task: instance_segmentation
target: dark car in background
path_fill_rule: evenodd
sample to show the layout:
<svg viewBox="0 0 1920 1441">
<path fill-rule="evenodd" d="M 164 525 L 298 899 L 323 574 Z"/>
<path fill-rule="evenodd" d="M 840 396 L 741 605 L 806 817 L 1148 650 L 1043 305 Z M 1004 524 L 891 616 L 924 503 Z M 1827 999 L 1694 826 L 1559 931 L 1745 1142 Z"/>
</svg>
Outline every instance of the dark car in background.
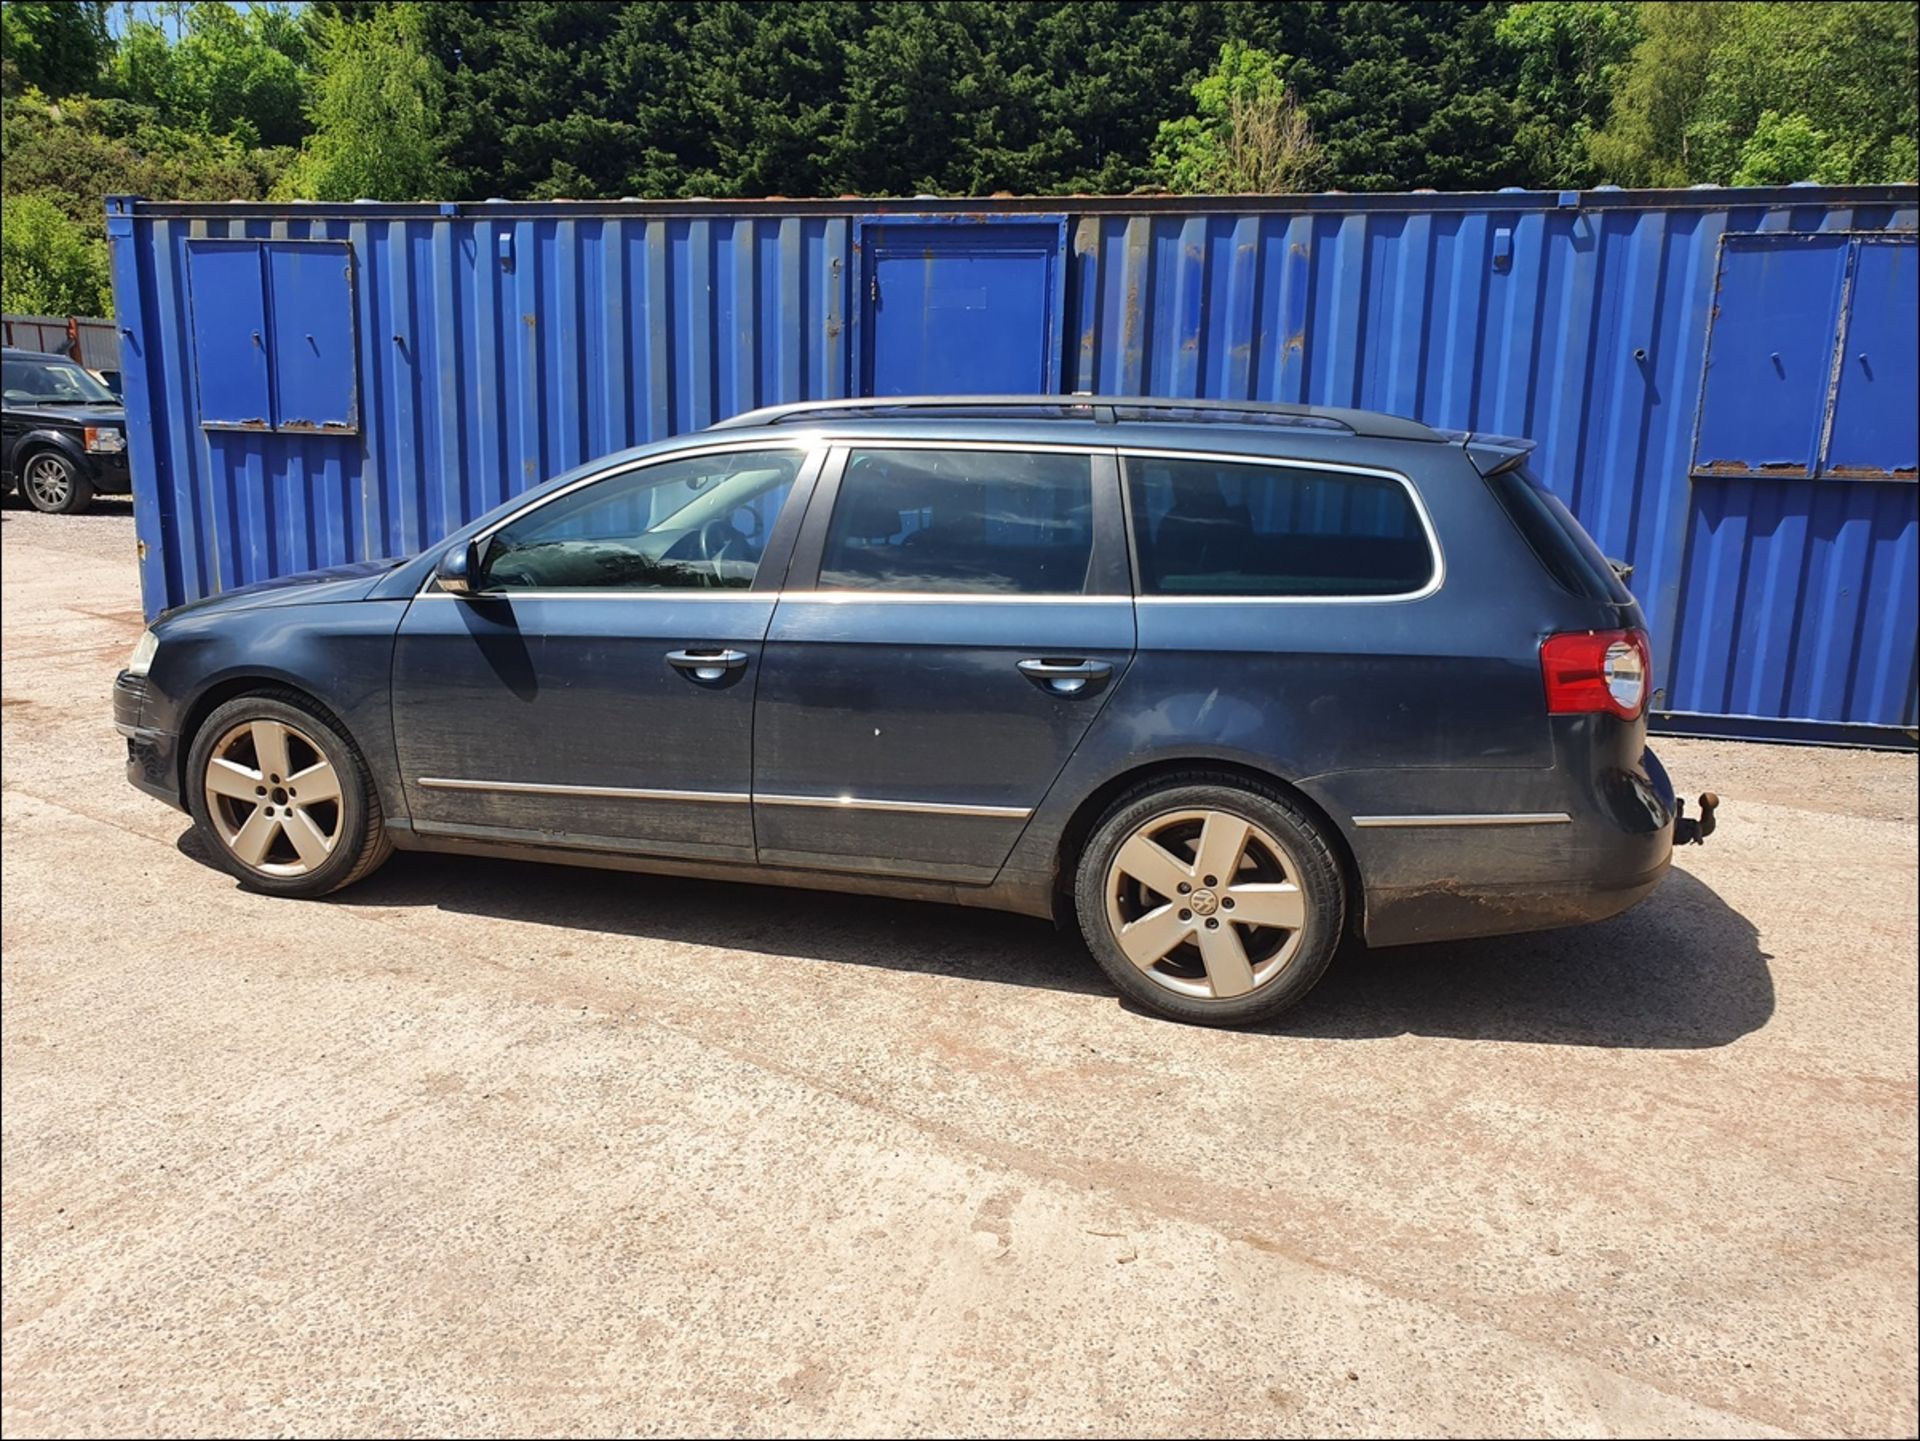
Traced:
<svg viewBox="0 0 1920 1441">
<path fill-rule="evenodd" d="M 813 403 L 777 408 L 594 462 L 524 494 L 416 556 L 275 580 L 183 606 L 158 620 L 115 685 L 131 781 L 192 815 L 224 867 L 253 890 L 316 897 L 364 877 L 398 847 L 915 897 L 1014 910 L 1076 924 L 1113 984 L 1139 1004 L 1183 1020 L 1236 1025 L 1276 1015 L 1308 992 L 1346 935 L 1382 946 L 1554 927 L 1618 914 L 1661 881 L 1676 834 L 1676 798 L 1645 737 L 1651 659 L 1639 606 L 1568 510 L 1527 476 L 1527 443 L 1473 438 L 1370 412 L 1115 398 Z"/>
<path fill-rule="evenodd" d="M 129 494 L 131 489 L 123 403 L 91 372 L 63 356 L 9 348 L 0 353 L 0 386 L 4 402 L 4 434 L 0 438 L 0 485 L 20 491 L 35 509 L 57 515 L 83 511 L 96 494 Z"/>
</svg>

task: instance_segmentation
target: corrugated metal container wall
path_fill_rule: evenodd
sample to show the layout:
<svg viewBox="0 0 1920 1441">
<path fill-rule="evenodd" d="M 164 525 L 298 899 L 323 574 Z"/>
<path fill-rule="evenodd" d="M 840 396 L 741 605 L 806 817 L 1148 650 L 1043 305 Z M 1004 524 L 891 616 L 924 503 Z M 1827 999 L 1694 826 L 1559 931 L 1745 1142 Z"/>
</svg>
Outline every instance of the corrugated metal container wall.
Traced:
<svg viewBox="0 0 1920 1441">
<path fill-rule="evenodd" d="M 316 564 L 414 550 L 526 486 L 591 457 L 779 401 L 925 388 L 1081 390 L 1356 405 L 1540 442 L 1537 469 L 1610 552 L 1629 560 L 1654 631 L 1665 720 L 1686 729 L 1900 741 L 1916 726 L 1916 493 L 1911 440 L 1915 189 L 1731 191 L 1032 201 L 220 206 L 109 202 L 148 609 Z M 337 297 L 278 279 L 315 245 L 344 260 Z M 236 262 L 262 278 L 236 316 L 213 309 Z M 1803 316 L 1767 285 L 1809 295 L 1831 282 L 1830 303 Z M 980 337 L 1008 337 L 1009 383 L 995 380 Z M 234 371 L 250 325 L 258 376 Z M 1905 330 L 1867 334 L 1905 303 Z M 353 317 L 338 339 L 325 330 L 332 310 Z M 1863 380 L 1837 367 L 1859 345 Z M 1790 417 L 1777 446 L 1764 422 Z"/>
</svg>

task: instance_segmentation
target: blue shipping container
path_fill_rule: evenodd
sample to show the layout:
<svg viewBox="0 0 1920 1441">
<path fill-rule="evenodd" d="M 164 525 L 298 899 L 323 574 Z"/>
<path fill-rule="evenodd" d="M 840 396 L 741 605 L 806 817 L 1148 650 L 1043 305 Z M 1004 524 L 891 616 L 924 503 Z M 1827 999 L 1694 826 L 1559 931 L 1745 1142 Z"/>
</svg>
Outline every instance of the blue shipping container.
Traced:
<svg viewBox="0 0 1920 1441">
<path fill-rule="evenodd" d="M 1760 190 L 1021 200 L 381 204 L 108 203 L 147 611 L 313 565 L 413 551 L 529 485 L 593 457 L 774 402 L 864 394 L 1077 390 L 1363 406 L 1541 442 L 1536 467 L 1611 554 L 1629 561 L 1655 636 L 1660 725 L 1712 733 L 1912 745 L 1920 715 L 1920 526 L 1915 394 L 1920 388 L 1915 186 Z"/>
</svg>

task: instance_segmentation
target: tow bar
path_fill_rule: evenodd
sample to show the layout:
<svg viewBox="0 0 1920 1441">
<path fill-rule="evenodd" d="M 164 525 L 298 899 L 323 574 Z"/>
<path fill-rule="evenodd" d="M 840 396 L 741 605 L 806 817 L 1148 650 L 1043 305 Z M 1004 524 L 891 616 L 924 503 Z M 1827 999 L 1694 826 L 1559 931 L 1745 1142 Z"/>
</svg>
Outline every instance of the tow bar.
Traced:
<svg viewBox="0 0 1920 1441">
<path fill-rule="evenodd" d="M 1720 802 L 1717 794 L 1710 791 L 1701 794 L 1698 799 L 1699 814 L 1698 819 L 1687 817 L 1685 799 L 1677 797 L 1673 845 L 1703 844 L 1708 836 L 1713 835 L 1716 825 L 1715 811 Z"/>
</svg>

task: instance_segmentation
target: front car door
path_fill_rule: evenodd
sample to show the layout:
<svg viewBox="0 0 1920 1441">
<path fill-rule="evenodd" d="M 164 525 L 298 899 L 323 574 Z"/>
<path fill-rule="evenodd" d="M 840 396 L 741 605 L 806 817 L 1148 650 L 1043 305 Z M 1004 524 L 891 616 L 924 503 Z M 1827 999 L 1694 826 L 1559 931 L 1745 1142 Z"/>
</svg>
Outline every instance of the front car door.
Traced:
<svg viewBox="0 0 1920 1441">
<path fill-rule="evenodd" d="M 543 499 L 484 534 L 475 594 L 458 598 L 429 585 L 410 607 L 396 638 L 393 691 L 396 748 L 414 828 L 421 832 L 732 860 L 752 860 L 751 782 L 753 705 L 764 638 L 819 454 L 799 445 L 733 445 L 625 463 Z"/>
<path fill-rule="evenodd" d="M 1068 447 L 888 441 L 837 446 L 809 510 L 767 639 L 754 723 L 754 815 L 760 862 L 983 883 L 991 878 L 1133 658 L 1134 628 L 1116 464 L 1111 452 Z"/>
</svg>

